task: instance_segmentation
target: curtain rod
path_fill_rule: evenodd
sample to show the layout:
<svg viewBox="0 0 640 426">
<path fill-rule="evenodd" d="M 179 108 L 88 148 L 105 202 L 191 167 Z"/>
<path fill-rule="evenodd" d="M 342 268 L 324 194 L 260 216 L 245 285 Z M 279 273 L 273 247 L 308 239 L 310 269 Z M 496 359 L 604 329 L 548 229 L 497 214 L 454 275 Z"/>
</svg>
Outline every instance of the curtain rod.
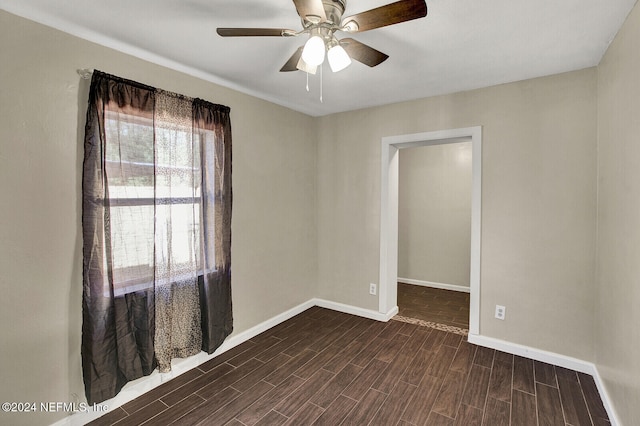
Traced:
<svg viewBox="0 0 640 426">
<path fill-rule="evenodd" d="M 82 79 L 91 79 L 91 78 L 93 71 L 93 70 L 85 68 L 83 69 L 77 69 L 78 76 L 79 74 Z"/>
</svg>

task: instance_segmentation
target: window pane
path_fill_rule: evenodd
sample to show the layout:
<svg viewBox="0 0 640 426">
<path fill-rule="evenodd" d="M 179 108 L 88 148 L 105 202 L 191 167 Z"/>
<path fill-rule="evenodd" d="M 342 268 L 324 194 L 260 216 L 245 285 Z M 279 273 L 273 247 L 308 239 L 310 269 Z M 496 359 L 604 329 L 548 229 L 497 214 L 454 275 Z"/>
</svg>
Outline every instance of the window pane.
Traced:
<svg viewBox="0 0 640 426">
<path fill-rule="evenodd" d="M 174 280 L 194 267 L 200 268 L 201 255 L 200 230 L 201 174 L 199 137 L 192 137 L 190 124 L 183 130 L 175 122 L 163 124 L 161 119 L 157 119 L 155 136 L 149 120 L 117 112 L 108 112 L 105 126 L 107 139 L 105 158 L 110 210 L 111 255 L 113 260 L 113 280 L 116 294 L 122 294 L 150 287 L 157 281 Z"/>
<path fill-rule="evenodd" d="M 130 198 L 149 197 L 149 191 L 153 191 L 154 181 L 154 165 L 153 128 L 141 119 L 134 121 L 135 117 L 115 112 L 108 112 L 105 127 L 107 141 L 105 154 L 110 198 L 116 198 L 125 197 Z"/>
<path fill-rule="evenodd" d="M 161 127 L 157 129 L 155 154 L 156 158 L 156 198 L 163 198 L 199 197 L 201 176 L 200 165 L 200 150 L 196 137 L 194 143 L 190 132 L 181 131 Z"/>
<path fill-rule="evenodd" d="M 113 279 L 116 293 L 119 289 L 123 293 L 143 289 L 153 284 L 154 232 L 154 205 L 146 206 L 122 206 L 110 208 L 111 218 L 111 244 L 113 264 Z"/>
<path fill-rule="evenodd" d="M 156 265 L 161 275 L 169 274 L 175 275 L 192 270 L 199 265 L 200 254 L 199 231 L 199 206 L 192 204 L 173 204 L 163 205 L 156 205 L 156 220 L 157 226 L 155 238 L 156 242 Z"/>
</svg>

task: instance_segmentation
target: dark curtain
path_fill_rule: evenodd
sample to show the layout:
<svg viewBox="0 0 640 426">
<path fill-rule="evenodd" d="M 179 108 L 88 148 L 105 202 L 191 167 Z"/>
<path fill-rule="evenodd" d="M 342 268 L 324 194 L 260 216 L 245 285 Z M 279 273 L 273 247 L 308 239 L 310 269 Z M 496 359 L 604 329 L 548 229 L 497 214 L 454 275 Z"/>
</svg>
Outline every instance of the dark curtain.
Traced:
<svg viewBox="0 0 640 426">
<path fill-rule="evenodd" d="M 105 131 L 104 127 L 107 105 L 124 110 L 131 109 L 148 118 L 153 117 L 154 99 L 154 89 L 123 80 L 105 77 L 96 71 L 91 85 L 85 132 L 85 152 L 83 168 L 83 311 L 82 344 L 83 374 L 87 398 L 90 404 L 112 398 L 129 381 L 151 373 L 156 366 L 153 343 L 154 333 L 154 291 L 146 291 L 126 294 L 121 297 L 114 297 L 113 275 L 110 270 L 110 262 L 112 242 L 110 228 L 111 222 L 105 156 Z"/>
<path fill-rule="evenodd" d="M 211 355 L 232 331 L 231 278 L 231 213 L 232 199 L 231 176 L 231 127 L 228 107 L 213 104 L 195 98 L 193 112 L 194 133 L 201 133 L 201 139 L 211 143 L 201 143 L 203 199 L 203 212 L 210 212 L 203 216 L 203 228 L 209 233 L 213 231 L 215 238 L 205 238 L 203 244 L 204 274 L 199 283 L 200 291 L 202 335 L 202 349 Z"/>
<path fill-rule="evenodd" d="M 83 292 L 82 365 L 86 396 L 90 404 L 104 401 L 115 396 L 127 382 L 149 374 L 158 366 L 154 341 L 156 330 L 156 300 L 154 286 L 134 285 L 124 288 L 121 282 L 138 283 L 151 280 L 157 284 L 154 270 L 114 267 L 114 252 L 126 250 L 136 238 L 112 232 L 122 220 L 117 210 L 123 201 L 110 197 L 110 180 L 122 179 L 130 167 L 136 168 L 135 182 L 143 180 L 148 185 L 155 186 L 155 172 L 158 167 L 155 163 L 148 167 L 140 160 L 117 163 L 107 154 L 115 149 L 109 144 L 118 143 L 104 127 L 108 117 L 133 117 L 145 127 L 154 126 L 152 135 L 135 135 L 145 140 L 134 150 L 144 158 L 154 158 L 156 103 L 160 91 L 155 88 L 95 71 L 92 78 L 85 131 L 83 175 Z M 231 239 L 231 131 L 228 107 L 193 99 L 191 135 L 197 137 L 202 163 L 198 170 L 202 175 L 201 206 L 199 234 L 201 251 L 199 264 L 198 283 L 203 350 L 212 353 L 232 331 L 230 245 Z M 153 234 L 157 225 L 152 223 L 139 226 Z M 126 199 L 128 203 L 144 205 L 145 201 Z M 151 247 L 151 254 L 155 260 L 158 248 Z M 130 276 L 123 280 L 124 269 Z M 131 132 L 133 127 L 123 130 Z"/>
</svg>

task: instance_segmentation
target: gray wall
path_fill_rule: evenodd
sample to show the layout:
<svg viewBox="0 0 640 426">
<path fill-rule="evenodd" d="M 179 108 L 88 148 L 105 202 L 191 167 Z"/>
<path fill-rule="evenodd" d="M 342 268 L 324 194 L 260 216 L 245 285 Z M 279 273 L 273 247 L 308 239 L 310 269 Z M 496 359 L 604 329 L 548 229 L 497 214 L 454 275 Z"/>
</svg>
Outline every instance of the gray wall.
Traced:
<svg viewBox="0 0 640 426">
<path fill-rule="evenodd" d="M 234 197 L 232 229 L 233 298 L 235 333 L 244 331 L 313 297 L 316 273 L 316 129 L 314 120 L 310 117 L 99 46 L 0 11 L 0 286 L 2 293 L 0 315 L 0 363 L 2 370 L 0 401 L 73 401 L 71 394 L 84 395 L 80 363 L 82 273 L 81 230 L 81 178 L 82 144 L 89 81 L 79 79 L 77 68 L 94 68 L 168 90 L 230 106 L 233 131 L 233 181 Z M 0 412 L 0 424 L 49 424 L 66 414 L 7 415 Z"/>
<path fill-rule="evenodd" d="M 471 163 L 472 155 L 471 142 L 456 143 L 409 148 L 399 150 L 398 231 L 398 278 L 469 287 L 470 274 L 471 200 Z"/>
<path fill-rule="evenodd" d="M 622 424 L 627 425 L 640 425 L 640 42 L 640 7 L 637 3 L 605 55 L 598 70 L 598 238 L 596 312 L 595 335 L 596 361 L 600 374 L 605 382 Z"/>
</svg>

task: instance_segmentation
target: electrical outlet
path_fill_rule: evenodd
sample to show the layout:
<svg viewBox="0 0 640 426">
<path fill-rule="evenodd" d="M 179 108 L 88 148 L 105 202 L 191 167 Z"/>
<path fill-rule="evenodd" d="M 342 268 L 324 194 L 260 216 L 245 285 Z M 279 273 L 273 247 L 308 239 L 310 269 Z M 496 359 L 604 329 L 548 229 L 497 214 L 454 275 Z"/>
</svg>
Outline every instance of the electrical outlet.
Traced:
<svg viewBox="0 0 640 426">
<path fill-rule="evenodd" d="M 496 304 L 495 313 L 495 318 L 502 320 L 506 319 L 505 318 L 506 310 L 505 306 L 497 305 Z"/>
<path fill-rule="evenodd" d="M 377 285 L 373 283 L 370 283 L 369 291 L 370 295 L 376 295 L 377 293 Z"/>
</svg>

